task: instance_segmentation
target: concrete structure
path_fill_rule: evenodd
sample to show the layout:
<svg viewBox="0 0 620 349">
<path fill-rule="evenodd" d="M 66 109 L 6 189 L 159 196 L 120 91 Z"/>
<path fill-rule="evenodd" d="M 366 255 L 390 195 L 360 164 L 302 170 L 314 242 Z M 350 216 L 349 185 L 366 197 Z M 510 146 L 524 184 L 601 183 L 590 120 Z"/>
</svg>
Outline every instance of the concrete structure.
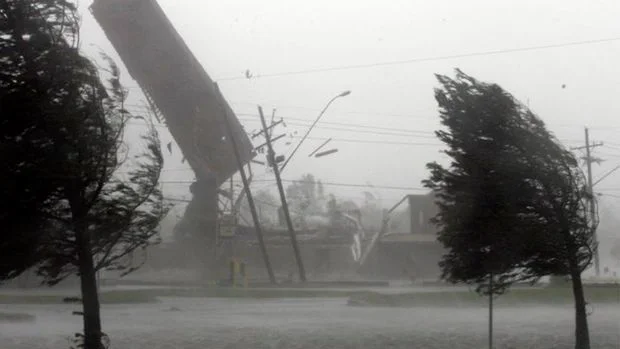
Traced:
<svg viewBox="0 0 620 349">
<path fill-rule="evenodd" d="M 408 198 L 410 217 L 410 229 L 409 233 L 413 235 L 422 235 L 426 236 L 430 235 L 435 236 L 437 231 L 436 227 L 431 223 L 431 219 L 438 213 L 438 208 L 435 203 L 436 197 L 432 192 L 428 194 L 418 195 L 409 195 Z"/>
<path fill-rule="evenodd" d="M 429 221 L 437 212 L 434 194 L 410 195 L 407 199 L 408 206 L 405 211 L 409 217 L 404 231 L 388 231 L 379 238 L 362 266 L 351 252 L 351 235 L 344 231 L 336 231 L 331 227 L 332 234 L 325 234 L 327 227 L 319 227 L 315 230 L 299 231 L 299 241 L 303 257 L 307 265 L 308 273 L 313 280 L 330 279 L 353 279 L 394 280 L 398 279 L 413 280 L 437 280 L 440 275 L 438 264 L 444 249 L 437 240 L 436 227 Z M 289 272 L 294 272 L 294 261 L 285 232 L 266 232 L 266 242 L 276 273 L 284 275 Z M 253 270 L 252 275 L 262 275 L 260 257 L 255 246 L 256 242 L 251 228 L 240 229 L 235 241 L 234 255 L 238 258 L 244 259 Z M 361 243 L 364 247 L 369 246 L 374 235 L 367 231 Z"/>
<path fill-rule="evenodd" d="M 437 214 L 438 209 L 435 203 L 436 198 L 434 194 L 408 195 L 407 200 L 407 225 L 386 223 L 387 231 L 380 238 L 373 249 L 368 255 L 368 259 L 359 271 L 368 277 L 378 279 L 437 279 L 440 275 L 438 263 L 444 251 L 442 246 L 437 240 L 437 229 L 429 220 Z M 397 231 L 393 230 L 395 226 L 403 230 Z"/>
</svg>

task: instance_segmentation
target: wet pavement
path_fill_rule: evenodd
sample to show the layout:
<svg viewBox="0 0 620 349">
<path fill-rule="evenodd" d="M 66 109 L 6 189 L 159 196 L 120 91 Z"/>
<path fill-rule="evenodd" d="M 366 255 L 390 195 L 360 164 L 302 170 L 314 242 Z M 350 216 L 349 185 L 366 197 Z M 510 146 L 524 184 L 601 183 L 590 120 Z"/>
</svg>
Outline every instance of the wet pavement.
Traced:
<svg viewBox="0 0 620 349">
<path fill-rule="evenodd" d="M 188 348 L 378 348 L 484 348 L 487 344 L 487 308 L 362 308 L 346 306 L 346 299 L 289 299 L 267 300 L 198 298 L 163 298 L 159 304 L 104 305 L 102 312 L 104 329 L 111 338 L 111 348 Z M 570 348 L 573 344 L 573 308 L 568 307 L 541 307 L 499 308 L 495 314 L 495 333 L 497 348 Z M 0 348 L 69 348 L 69 336 L 81 328 L 81 318 L 70 314 L 77 306 L 68 305 L 4 305 L 2 311 L 36 314 L 36 322 L 16 324 L 0 324 Z M 590 319 L 593 348 L 620 348 L 620 304 L 593 309 Z"/>
</svg>

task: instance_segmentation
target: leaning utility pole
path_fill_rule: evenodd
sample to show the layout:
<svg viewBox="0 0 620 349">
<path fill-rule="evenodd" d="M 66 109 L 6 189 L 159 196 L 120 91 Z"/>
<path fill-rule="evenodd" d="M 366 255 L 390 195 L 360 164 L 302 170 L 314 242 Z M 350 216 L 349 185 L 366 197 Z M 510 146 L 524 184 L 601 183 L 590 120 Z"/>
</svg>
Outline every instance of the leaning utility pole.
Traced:
<svg viewBox="0 0 620 349">
<path fill-rule="evenodd" d="M 594 234 L 594 240 L 595 244 L 594 255 L 595 270 L 596 276 L 600 276 L 600 262 L 599 255 L 598 240 L 596 230 L 597 219 L 596 214 L 596 208 L 595 197 L 593 189 L 592 167 L 592 163 L 599 159 L 591 157 L 591 149 L 595 147 L 601 146 L 604 144 L 600 143 L 591 144 L 589 137 L 589 130 L 586 126 L 585 131 L 585 146 L 586 156 L 585 160 L 587 165 L 587 173 L 588 189 L 590 196 L 590 212 L 592 223 L 595 229 Z"/>
<path fill-rule="evenodd" d="M 266 144 L 268 148 L 267 161 L 269 166 L 271 166 L 274 172 L 281 201 L 283 211 L 292 245 L 295 257 L 299 272 L 300 282 L 306 282 L 306 275 L 304 266 L 290 214 L 285 194 L 280 175 L 279 167 L 276 161 L 275 153 L 273 149 L 272 141 L 269 130 L 266 123 L 263 112 L 262 107 L 259 106 L 258 108 L 263 130 L 266 140 Z"/>
<path fill-rule="evenodd" d="M 257 213 L 255 204 L 250 190 L 243 163 L 241 161 L 239 152 L 229 119 L 226 108 L 222 108 L 224 121 L 228 137 L 229 137 L 237 163 L 239 172 L 243 183 L 244 190 L 252 216 L 259 244 L 271 284 L 276 284 L 276 279 L 274 274 L 272 268 L 266 248 L 260 223 Z M 219 89 L 219 87 L 216 82 L 215 88 L 220 98 L 224 99 Z"/>
</svg>

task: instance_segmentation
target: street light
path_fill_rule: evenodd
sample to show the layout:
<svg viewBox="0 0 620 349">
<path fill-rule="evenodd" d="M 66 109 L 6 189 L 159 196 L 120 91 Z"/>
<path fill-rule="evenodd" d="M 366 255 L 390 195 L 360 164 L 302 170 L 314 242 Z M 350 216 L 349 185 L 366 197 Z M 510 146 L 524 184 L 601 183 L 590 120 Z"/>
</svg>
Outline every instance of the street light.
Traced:
<svg viewBox="0 0 620 349">
<path fill-rule="evenodd" d="M 316 124 L 317 124 L 323 115 L 332 103 L 338 98 L 347 96 L 352 92 L 348 90 L 337 95 L 330 100 L 323 109 L 320 113 L 316 119 L 304 135 L 293 151 L 286 160 L 280 169 L 281 173 L 300 147 Z"/>
</svg>

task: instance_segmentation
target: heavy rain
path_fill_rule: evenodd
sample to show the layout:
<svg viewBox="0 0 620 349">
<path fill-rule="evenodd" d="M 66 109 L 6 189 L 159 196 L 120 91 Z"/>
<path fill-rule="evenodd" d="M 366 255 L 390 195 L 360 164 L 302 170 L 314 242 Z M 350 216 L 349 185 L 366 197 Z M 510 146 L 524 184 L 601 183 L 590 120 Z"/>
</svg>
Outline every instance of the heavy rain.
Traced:
<svg viewBox="0 0 620 349">
<path fill-rule="evenodd" d="M 620 51 L 620 5 L 610 1 L 423 1 L 145 0 L 0 0 L 0 194 L 0 348 L 543 348 L 620 348 L 620 219 L 615 214 L 620 207 L 620 106 L 615 102 Z"/>
</svg>

